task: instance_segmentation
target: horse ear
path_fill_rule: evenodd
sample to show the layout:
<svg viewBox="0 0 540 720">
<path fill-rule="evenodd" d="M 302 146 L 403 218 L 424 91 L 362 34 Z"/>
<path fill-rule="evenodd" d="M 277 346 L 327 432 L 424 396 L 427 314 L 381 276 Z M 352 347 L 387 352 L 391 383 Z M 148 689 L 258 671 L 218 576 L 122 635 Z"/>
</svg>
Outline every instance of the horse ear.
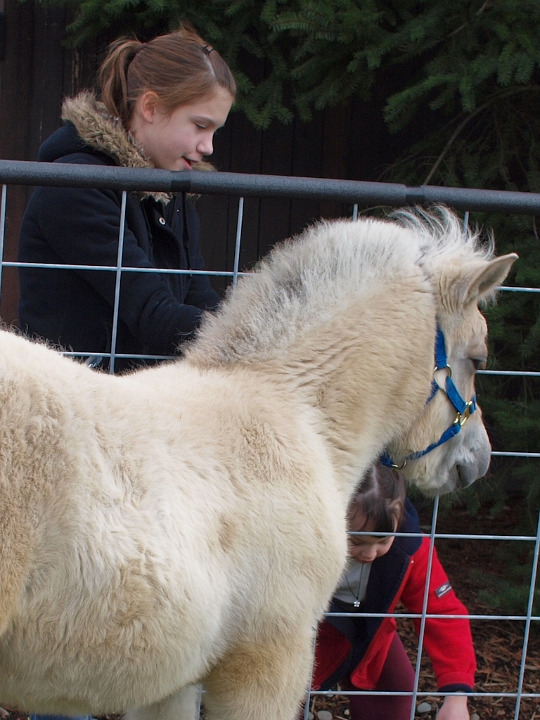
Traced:
<svg viewBox="0 0 540 720">
<path fill-rule="evenodd" d="M 464 304 L 476 303 L 494 291 L 496 287 L 503 282 L 518 256 L 515 252 L 493 259 L 486 264 L 482 263 L 481 267 L 474 268 L 463 280 L 467 283 L 467 287 L 464 293 Z"/>
</svg>

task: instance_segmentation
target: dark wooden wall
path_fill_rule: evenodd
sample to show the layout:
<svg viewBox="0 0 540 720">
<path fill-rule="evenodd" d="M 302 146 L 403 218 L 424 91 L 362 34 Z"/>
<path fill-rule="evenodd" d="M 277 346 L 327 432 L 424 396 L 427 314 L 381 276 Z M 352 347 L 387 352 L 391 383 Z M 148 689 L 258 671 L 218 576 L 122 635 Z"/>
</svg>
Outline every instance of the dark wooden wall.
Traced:
<svg viewBox="0 0 540 720">
<path fill-rule="evenodd" d="M 62 99 L 85 85 L 94 74 L 95 55 L 89 47 L 84 56 L 63 46 L 66 25 L 70 21 L 66 9 L 46 7 L 34 2 L 21 3 L 16 0 L 4 0 L 5 32 L 5 53 L 0 65 L 0 159 L 36 160 L 40 144 L 60 125 L 60 110 Z M 31 188 L 10 186 L 8 190 L 5 260 L 12 261 L 16 259 L 18 235 L 21 220 Z M 2 277 L 2 301 L 0 307 L 0 315 L 5 322 L 15 321 L 17 317 L 18 287 L 16 269 L 5 268 Z"/>
<path fill-rule="evenodd" d="M 60 108 L 63 97 L 91 85 L 102 46 L 88 46 L 80 51 L 69 50 L 62 44 L 70 12 L 62 8 L 44 7 L 38 3 L 3 0 L 6 26 L 5 59 L 0 61 L 0 159 L 36 160 L 40 144 L 60 125 Z M 220 171 L 353 179 L 375 179 L 379 168 L 392 157 L 391 142 L 370 142 L 370 132 L 375 138 L 380 122 L 380 104 L 375 103 L 331 108 L 315 114 L 311 123 L 296 121 L 287 126 L 274 122 L 265 132 L 257 131 L 241 113 L 233 111 L 225 127 L 216 134 L 213 162 Z M 277 241 L 298 232 L 314 219 L 349 214 L 353 208 L 327 202 L 321 203 L 303 200 L 245 199 L 241 269 L 248 268 Z M 208 270 L 232 270 L 236 229 L 238 199 L 206 195 L 197 201 L 201 218 L 203 250 Z M 30 189 L 9 187 L 8 192 L 8 212 L 6 260 L 16 260 L 18 231 Z M 16 270 L 7 268 L 3 272 L 3 290 L 0 314 L 6 322 L 16 321 L 18 295 Z M 215 286 L 221 291 L 225 288 L 226 281 L 216 278 Z M 256 68 L 254 72 L 263 72 L 265 68 Z"/>
</svg>

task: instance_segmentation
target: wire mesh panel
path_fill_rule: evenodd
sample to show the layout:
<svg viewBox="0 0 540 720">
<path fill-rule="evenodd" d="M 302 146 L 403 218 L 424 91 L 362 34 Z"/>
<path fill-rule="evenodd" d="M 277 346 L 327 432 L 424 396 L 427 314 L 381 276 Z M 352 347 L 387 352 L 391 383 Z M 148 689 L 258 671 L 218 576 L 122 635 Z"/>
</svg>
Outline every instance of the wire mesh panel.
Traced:
<svg viewBox="0 0 540 720">
<path fill-rule="evenodd" d="M 1 258 L 0 293 L 4 268 L 31 267 L 46 270 L 106 271 L 115 274 L 115 285 L 111 352 L 104 353 L 93 348 L 65 354 L 81 357 L 92 367 L 104 356 L 109 357 L 109 372 L 114 373 L 117 359 L 162 360 L 166 356 L 148 355 L 131 356 L 117 352 L 116 346 L 122 275 L 126 273 L 199 273 L 227 278 L 234 285 L 240 273 L 244 197 L 275 196 L 322 197 L 352 202 L 352 219 L 357 220 L 359 205 L 377 203 L 396 206 L 412 202 L 441 201 L 458 208 L 485 209 L 540 214 L 540 195 L 426 187 L 419 188 L 373 183 L 362 183 L 222 174 L 207 174 L 154 172 L 107 168 L 101 176 L 90 166 L 50 166 L 40 163 L 9 163 L 0 161 L 0 182 L 4 181 L 0 201 L 0 252 Z M 92 187 L 123 187 L 116 266 L 101 266 L 22 263 L 3 259 L 9 182 L 28 184 L 53 184 Z M 127 192 L 133 189 L 149 188 L 160 190 L 195 190 L 199 192 L 228 194 L 239 198 L 235 241 L 234 264 L 232 270 L 216 268 L 204 271 L 124 267 L 123 260 Z M 528 709 L 540 706 L 540 693 L 533 690 L 532 676 L 539 668 L 528 660 L 533 651 L 538 655 L 538 636 L 540 616 L 533 614 L 540 548 L 540 516 L 535 534 L 496 534 L 477 532 L 446 532 L 439 530 L 439 498 L 435 498 L 431 510 L 423 509 L 424 532 L 431 539 L 422 613 L 410 613 L 401 608 L 390 614 L 363 613 L 364 617 L 395 617 L 401 632 L 402 624 L 416 619 L 419 623 L 417 646 L 408 644 L 415 671 L 413 690 L 404 694 L 412 697 L 411 719 L 423 708 L 425 717 L 434 717 L 434 709 L 443 694 L 435 691 L 434 680 L 428 688 L 423 673 L 423 656 L 426 625 L 431 620 L 445 617 L 428 613 L 428 590 L 434 549 L 451 540 L 455 555 L 461 552 L 459 542 L 478 548 L 483 544 L 520 544 L 532 549 L 526 613 L 517 615 L 470 611 L 468 617 L 474 628 L 497 623 L 520 628 L 521 643 L 516 651 L 519 657 L 517 675 L 504 687 L 485 679 L 470 696 L 473 711 L 475 700 L 482 700 L 482 709 L 493 703 L 495 717 L 499 709 L 497 703 L 505 702 L 503 714 L 509 718 L 509 704 L 514 720 L 535 717 Z M 362 695 L 376 692 L 383 695 L 392 693 L 381 691 L 350 689 L 338 686 L 330 690 L 309 690 L 303 711 L 304 719 L 315 715 L 321 720 L 325 720 L 324 711 L 341 720 L 347 717 L 346 699 L 353 695 Z M 479 375 L 540 378 L 540 372 L 518 369 L 507 371 L 482 370 Z M 540 452 L 503 451 L 494 452 L 493 456 L 540 459 Z M 504 292 L 540 293 L 540 288 L 524 287 L 503 287 Z M 500 647 L 503 658 L 507 648 Z M 432 701 L 426 707 L 425 698 Z"/>
</svg>

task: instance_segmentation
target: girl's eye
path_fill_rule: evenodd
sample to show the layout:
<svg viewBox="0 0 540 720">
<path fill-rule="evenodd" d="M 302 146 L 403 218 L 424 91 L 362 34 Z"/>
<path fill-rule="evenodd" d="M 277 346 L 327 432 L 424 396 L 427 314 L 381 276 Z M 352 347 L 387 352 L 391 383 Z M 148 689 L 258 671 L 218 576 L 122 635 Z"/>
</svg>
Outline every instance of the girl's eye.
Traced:
<svg viewBox="0 0 540 720">
<path fill-rule="evenodd" d="M 486 359 L 484 358 L 478 358 L 474 359 L 472 358 L 471 360 L 476 371 L 485 369 L 486 365 Z"/>
</svg>

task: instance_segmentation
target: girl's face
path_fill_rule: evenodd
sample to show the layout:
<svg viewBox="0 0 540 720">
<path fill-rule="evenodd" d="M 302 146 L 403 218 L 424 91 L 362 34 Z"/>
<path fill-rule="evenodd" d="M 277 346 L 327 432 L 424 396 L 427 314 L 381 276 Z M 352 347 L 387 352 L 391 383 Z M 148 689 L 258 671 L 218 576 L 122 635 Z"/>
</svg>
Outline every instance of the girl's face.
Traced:
<svg viewBox="0 0 540 720">
<path fill-rule="evenodd" d="M 349 554 L 356 562 L 363 563 L 370 563 L 380 557 L 384 556 L 390 549 L 396 537 L 392 536 L 387 537 L 362 535 L 360 536 L 349 536 Z M 361 513 L 357 513 L 349 519 L 349 530 L 354 532 L 367 531 L 373 530 L 369 527 L 364 527 L 366 519 Z"/>
<path fill-rule="evenodd" d="M 159 105 L 155 93 L 149 91 L 138 97 L 136 101 L 130 128 L 136 140 L 142 147 L 147 158 L 151 160 L 156 168 L 171 170 L 190 170 L 194 163 L 213 153 L 213 136 L 216 130 L 224 125 L 234 99 L 225 88 L 217 86 L 213 93 L 192 103 L 178 106 L 171 113 Z"/>
</svg>

